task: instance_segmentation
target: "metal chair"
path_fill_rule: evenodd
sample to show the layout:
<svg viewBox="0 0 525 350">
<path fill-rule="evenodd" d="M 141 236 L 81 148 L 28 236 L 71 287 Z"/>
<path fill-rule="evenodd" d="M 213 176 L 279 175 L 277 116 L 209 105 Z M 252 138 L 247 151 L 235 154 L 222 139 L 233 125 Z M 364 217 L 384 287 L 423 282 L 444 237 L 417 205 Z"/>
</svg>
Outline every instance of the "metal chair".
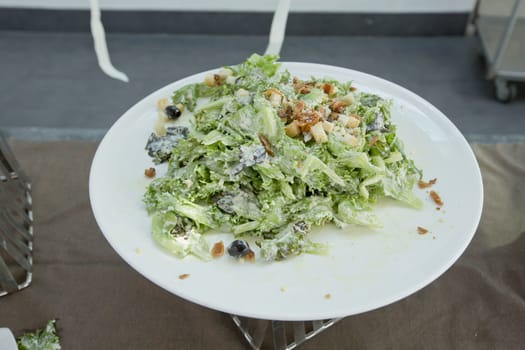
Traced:
<svg viewBox="0 0 525 350">
<path fill-rule="evenodd" d="M 30 286 L 32 279 L 33 222 L 32 209 L 31 185 L 15 158 L 4 136 L 0 130 L 0 297 Z"/>
</svg>

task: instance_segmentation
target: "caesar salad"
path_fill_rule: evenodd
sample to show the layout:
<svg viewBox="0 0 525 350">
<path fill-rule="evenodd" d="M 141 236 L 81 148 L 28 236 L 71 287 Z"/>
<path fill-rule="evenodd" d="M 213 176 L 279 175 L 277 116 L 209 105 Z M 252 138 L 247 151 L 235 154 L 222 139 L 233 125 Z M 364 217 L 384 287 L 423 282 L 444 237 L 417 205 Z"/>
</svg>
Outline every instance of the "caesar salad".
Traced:
<svg viewBox="0 0 525 350">
<path fill-rule="evenodd" d="M 420 208 L 423 202 L 411 191 L 422 176 L 422 172 L 406 154 L 391 117 L 392 102 L 374 94 L 360 91 L 349 82 L 341 82 L 333 78 L 297 77 L 280 67 L 277 56 L 252 54 L 244 63 L 226 67 L 205 77 L 202 82 L 186 85 L 175 91 L 170 99 L 161 99 L 158 103 L 158 119 L 145 147 L 155 164 L 167 163 L 167 172 L 157 177 L 154 166 L 144 173 L 151 178 L 143 198 L 147 212 L 151 217 L 153 237 L 160 246 L 180 258 L 193 255 L 203 260 L 211 260 L 213 255 L 206 234 L 212 231 L 231 232 L 231 240 L 227 249 L 221 249 L 236 257 L 253 256 L 253 249 L 264 260 L 281 260 L 304 253 L 328 254 L 329 244 L 312 241 L 310 234 L 313 227 L 330 224 L 349 229 L 355 224 L 381 228 L 382 223 L 373 211 L 374 203 L 388 196 L 414 208 Z M 251 248 L 246 239 L 256 244 Z M 190 122 L 179 123 L 184 118 Z"/>
</svg>

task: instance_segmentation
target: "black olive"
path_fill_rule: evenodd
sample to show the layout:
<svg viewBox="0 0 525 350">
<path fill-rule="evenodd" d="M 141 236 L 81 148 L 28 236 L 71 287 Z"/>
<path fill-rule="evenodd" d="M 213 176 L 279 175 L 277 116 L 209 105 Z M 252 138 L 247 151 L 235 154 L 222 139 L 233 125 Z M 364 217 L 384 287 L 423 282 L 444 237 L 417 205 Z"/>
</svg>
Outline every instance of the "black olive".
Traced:
<svg viewBox="0 0 525 350">
<path fill-rule="evenodd" d="M 248 244 L 245 240 L 235 240 L 228 246 L 227 250 L 230 256 L 237 258 L 240 258 L 246 256 L 251 250 Z"/>
<path fill-rule="evenodd" d="M 174 119 L 178 118 L 181 114 L 181 110 L 176 106 L 174 105 L 170 105 L 165 108 L 165 112 L 169 119 Z"/>
</svg>

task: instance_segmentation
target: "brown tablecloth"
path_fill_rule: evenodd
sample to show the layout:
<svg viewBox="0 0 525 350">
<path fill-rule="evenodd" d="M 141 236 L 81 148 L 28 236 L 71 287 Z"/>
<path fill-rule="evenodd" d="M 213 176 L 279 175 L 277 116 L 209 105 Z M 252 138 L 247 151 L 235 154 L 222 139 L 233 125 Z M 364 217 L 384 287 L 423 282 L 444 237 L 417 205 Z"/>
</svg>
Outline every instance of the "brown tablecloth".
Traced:
<svg viewBox="0 0 525 350">
<path fill-rule="evenodd" d="M 64 349 L 247 349 L 247 345 L 229 316 L 191 303 L 169 293 L 149 282 L 125 264 L 108 245 L 94 221 L 88 198 L 88 171 L 97 144 L 85 142 L 55 142 L 33 143 L 10 142 L 18 159 L 31 178 L 33 185 L 35 227 L 34 278 L 32 285 L 25 290 L 0 298 L 0 326 L 8 326 L 18 336 L 26 330 L 42 327 L 49 319 L 58 318 L 58 329 Z M 302 349 L 520 349 L 525 345 L 525 146 L 521 144 L 473 145 L 482 170 L 485 192 L 484 210 L 480 226 L 471 245 L 457 263 L 439 279 L 419 292 L 395 304 L 364 314 L 348 317 L 304 345 Z"/>
</svg>

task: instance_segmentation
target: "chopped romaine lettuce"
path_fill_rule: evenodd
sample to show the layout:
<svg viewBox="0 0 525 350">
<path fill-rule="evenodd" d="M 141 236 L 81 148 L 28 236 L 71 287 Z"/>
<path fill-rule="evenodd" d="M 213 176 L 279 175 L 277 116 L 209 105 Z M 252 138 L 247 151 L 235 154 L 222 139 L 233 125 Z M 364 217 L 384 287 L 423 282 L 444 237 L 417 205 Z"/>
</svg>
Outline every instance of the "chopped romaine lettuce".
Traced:
<svg viewBox="0 0 525 350">
<path fill-rule="evenodd" d="M 328 247 L 326 244 L 316 243 L 307 239 L 306 234 L 309 229 L 309 225 L 304 222 L 289 223 L 287 226 L 272 239 L 266 239 L 259 242 L 262 257 L 267 260 L 280 260 L 303 253 L 318 254 L 328 254 Z"/>
<path fill-rule="evenodd" d="M 209 248 L 205 235 L 208 230 L 221 228 L 239 236 L 251 237 L 259 245 L 261 257 L 270 260 L 279 260 L 303 253 L 325 254 L 328 245 L 311 242 L 309 238 L 310 227 L 332 223 L 342 228 L 352 224 L 375 228 L 383 226 L 380 219 L 371 212 L 372 205 L 383 197 L 390 197 L 418 209 L 422 201 L 411 191 L 422 173 L 405 154 L 390 115 L 391 102 L 373 94 L 355 91 L 350 82 L 311 78 L 304 81 L 279 68 L 276 56 L 261 56 L 254 54 L 243 63 L 229 67 L 206 82 L 188 85 L 174 92 L 173 102 L 182 104 L 192 112 L 195 120 L 189 131 L 169 142 L 154 134 L 148 143 L 150 155 L 157 161 L 168 160 L 167 174 L 150 182 L 144 197 L 146 208 L 152 217 L 153 238 L 165 249 L 181 258 L 191 254 L 205 260 L 210 259 Z"/>
<path fill-rule="evenodd" d="M 18 348 L 21 350 L 61 350 L 60 339 L 56 333 L 55 324 L 56 320 L 50 320 L 44 329 L 40 329 L 32 333 L 27 333 L 18 338 L 17 341 Z"/>
<path fill-rule="evenodd" d="M 192 254 L 203 260 L 207 260 L 210 258 L 208 241 L 192 226 L 190 221 L 181 216 L 179 216 L 172 212 L 165 213 L 155 213 L 152 218 L 152 234 L 154 239 L 162 248 L 180 258 L 187 256 L 188 254 Z"/>
</svg>

